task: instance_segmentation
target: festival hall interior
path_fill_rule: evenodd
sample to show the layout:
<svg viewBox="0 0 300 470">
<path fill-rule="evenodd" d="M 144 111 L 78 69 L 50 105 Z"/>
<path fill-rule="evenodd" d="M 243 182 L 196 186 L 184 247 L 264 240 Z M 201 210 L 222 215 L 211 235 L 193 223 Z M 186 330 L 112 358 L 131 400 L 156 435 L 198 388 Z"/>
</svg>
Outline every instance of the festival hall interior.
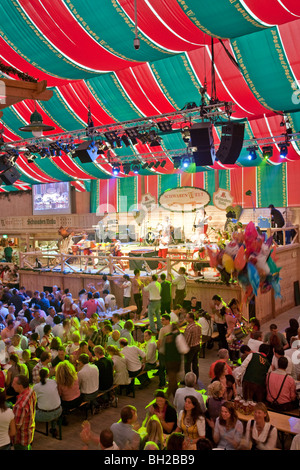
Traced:
<svg viewBox="0 0 300 470">
<path fill-rule="evenodd" d="M 4 0 L 0 2 L 0 406 L 0 450 L 102 450 L 113 451 L 103 463 L 124 465 L 123 454 L 133 461 L 144 450 L 169 452 L 173 460 L 177 451 L 185 452 L 183 463 L 193 463 L 200 450 L 300 450 L 300 190 L 300 50 L 300 4 L 298 0 L 93 0 Z"/>
</svg>

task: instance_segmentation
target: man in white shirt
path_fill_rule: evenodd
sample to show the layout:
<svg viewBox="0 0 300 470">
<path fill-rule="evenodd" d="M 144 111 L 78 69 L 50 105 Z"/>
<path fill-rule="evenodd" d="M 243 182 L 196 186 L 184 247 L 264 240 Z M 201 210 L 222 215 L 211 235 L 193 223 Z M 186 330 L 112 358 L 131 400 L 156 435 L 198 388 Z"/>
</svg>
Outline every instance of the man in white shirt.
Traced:
<svg viewBox="0 0 300 470">
<path fill-rule="evenodd" d="M 105 289 L 103 292 L 104 296 L 105 296 L 104 299 L 106 309 L 112 311 L 116 310 L 116 299 L 114 295 L 110 294 L 108 290 Z"/>
<path fill-rule="evenodd" d="M 144 291 L 149 292 L 148 316 L 150 325 L 150 330 L 155 333 L 162 328 L 160 313 L 161 301 L 161 285 L 156 274 L 152 275 L 152 281 L 148 285 L 144 287 Z M 156 326 L 154 319 L 156 315 Z"/>
<path fill-rule="evenodd" d="M 151 370 L 156 368 L 157 356 L 157 346 L 156 342 L 152 336 L 152 334 L 151 330 L 145 330 L 144 335 L 144 342 L 145 340 L 144 346 L 146 357 L 145 370 Z"/>
<path fill-rule="evenodd" d="M 129 306 L 131 301 L 131 282 L 129 277 L 126 273 L 123 277 L 124 279 L 121 286 L 123 289 L 123 307 L 125 308 Z"/>
<path fill-rule="evenodd" d="M 7 318 L 6 317 L 8 314 L 9 313 L 8 308 L 4 307 L 3 302 L 0 301 L 0 314 L 3 318 Z"/>
<path fill-rule="evenodd" d="M 259 350 L 260 345 L 263 343 L 262 338 L 262 332 L 258 331 L 254 331 L 253 333 L 252 331 L 252 338 L 249 338 L 247 345 L 248 345 L 252 352 L 258 352 Z"/>
<path fill-rule="evenodd" d="M 136 346 L 128 346 L 128 340 L 125 338 L 121 338 L 119 341 L 121 351 L 125 358 L 126 362 L 126 366 L 128 371 L 129 377 L 133 378 L 131 385 L 133 388 L 134 382 L 134 377 L 138 376 L 145 367 L 146 357 L 146 353 L 141 349 Z M 141 387 L 143 388 L 150 384 L 150 380 L 146 371 L 145 373 L 139 376 L 138 379 L 141 383 Z"/>
<path fill-rule="evenodd" d="M 185 267 L 180 267 L 178 272 L 179 274 L 174 280 L 173 278 L 172 285 L 176 286 L 175 298 L 174 303 L 175 304 L 183 305 L 183 302 L 186 296 L 186 284 L 187 282 L 186 271 Z"/>
<path fill-rule="evenodd" d="M 54 325 L 55 327 L 54 318 L 56 315 L 56 311 L 54 307 L 49 307 L 47 310 L 48 315 L 47 316 L 45 320 L 46 322 L 46 324 L 50 325 L 53 329 Z"/>
<path fill-rule="evenodd" d="M 89 356 L 86 354 L 80 354 L 78 361 L 78 381 L 80 390 L 84 401 L 90 401 L 93 405 L 97 406 L 96 398 L 98 394 L 99 384 L 99 370 L 97 366 L 89 362 Z"/>
</svg>

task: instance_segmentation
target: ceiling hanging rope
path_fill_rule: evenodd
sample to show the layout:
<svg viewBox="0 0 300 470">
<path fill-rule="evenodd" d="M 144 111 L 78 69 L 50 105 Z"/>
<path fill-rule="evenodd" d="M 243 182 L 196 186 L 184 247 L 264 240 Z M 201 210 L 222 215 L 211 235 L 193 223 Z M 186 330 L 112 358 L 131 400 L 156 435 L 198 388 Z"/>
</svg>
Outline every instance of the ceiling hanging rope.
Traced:
<svg viewBox="0 0 300 470">
<path fill-rule="evenodd" d="M 137 18 L 137 0 L 134 0 L 134 12 L 135 30 L 134 47 L 137 51 L 140 47 L 140 40 L 138 36 Z"/>
</svg>

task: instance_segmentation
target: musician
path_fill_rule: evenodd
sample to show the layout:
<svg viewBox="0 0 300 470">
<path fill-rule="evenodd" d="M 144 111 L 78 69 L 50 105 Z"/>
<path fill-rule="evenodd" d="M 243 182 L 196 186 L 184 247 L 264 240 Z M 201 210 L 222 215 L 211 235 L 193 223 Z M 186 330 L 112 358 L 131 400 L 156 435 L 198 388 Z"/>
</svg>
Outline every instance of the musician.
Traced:
<svg viewBox="0 0 300 470">
<path fill-rule="evenodd" d="M 111 254 L 115 257 L 122 257 L 123 255 L 123 253 L 121 251 L 121 241 L 114 238 L 112 241 L 110 250 Z M 117 264 L 119 264 L 122 269 L 124 269 L 121 259 Z"/>
<path fill-rule="evenodd" d="M 95 265 L 93 253 L 91 249 L 91 242 L 92 241 L 88 240 L 88 236 L 87 233 L 84 233 L 81 240 L 77 243 L 77 247 L 78 246 L 83 250 L 83 254 L 86 256 L 85 263 L 85 272 L 87 269 L 89 260 L 91 260 L 93 265 L 93 268 L 96 268 L 96 265 Z"/>
<path fill-rule="evenodd" d="M 62 237 L 62 238 L 59 242 L 59 249 L 60 253 L 67 254 L 73 254 L 72 250 L 74 233 L 72 230 L 72 232 L 67 228 L 60 227 L 58 231 L 59 235 L 63 236 Z"/>
<path fill-rule="evenodd" d="M 157 241 L 158 245 L 158 257 L 165 259 L 167 257 L 168 251 L 169 238 L 167 234 L 167 233 L 160 229 Z M 159 270 L 162 266 L 159 262 L 158 266 Z"/>
</svg>

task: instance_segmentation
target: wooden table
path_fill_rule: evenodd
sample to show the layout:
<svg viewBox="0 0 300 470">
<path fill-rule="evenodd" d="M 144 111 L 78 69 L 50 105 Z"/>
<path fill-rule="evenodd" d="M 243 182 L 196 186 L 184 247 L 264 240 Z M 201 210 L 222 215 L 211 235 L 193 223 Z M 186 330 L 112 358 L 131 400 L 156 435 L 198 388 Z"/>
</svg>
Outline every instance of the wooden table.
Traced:
<svg viewBox="0 0 300 470">
<path fill-rule="evenodd" d="M 289 416 L 284 414 L 272 411 L 268 411 L 270 419 L 270 423 L 277 429 L 278 433 L 278 437 L 280 441 L 282 448 L 284 451 L 284 446 L 287 435 L 291 435 L 294 436 L 300 432 L 300 419 L 296 417 Z M 253 414 L 246 415 L 238 411 L 238 419 L 243 422 L 247 422 L 254 418 Z"/>
</svg>

